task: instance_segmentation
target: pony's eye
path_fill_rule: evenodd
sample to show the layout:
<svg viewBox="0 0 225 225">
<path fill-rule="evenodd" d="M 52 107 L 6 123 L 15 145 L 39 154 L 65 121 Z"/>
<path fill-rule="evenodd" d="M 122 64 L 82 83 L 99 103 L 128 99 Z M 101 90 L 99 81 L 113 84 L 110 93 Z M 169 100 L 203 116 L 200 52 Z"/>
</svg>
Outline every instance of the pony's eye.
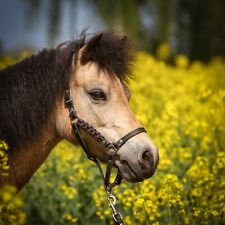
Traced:
<svg viewBox="0 0 225 225">
<path fill-rule="evenodd" d="M 89 94 L 93 100 L 101 100 L 106 101 L 106 96 L 104 92 L 102 90 L 98 89 L 93 89 L 95 90 L 91 90 L 89 93 Z"/>
</svg>

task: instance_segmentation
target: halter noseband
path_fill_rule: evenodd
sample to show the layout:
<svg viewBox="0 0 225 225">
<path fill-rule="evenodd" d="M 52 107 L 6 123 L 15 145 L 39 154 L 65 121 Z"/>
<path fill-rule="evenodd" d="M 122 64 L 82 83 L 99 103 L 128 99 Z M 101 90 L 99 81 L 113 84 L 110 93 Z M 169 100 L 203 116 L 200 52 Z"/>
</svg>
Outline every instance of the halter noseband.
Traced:
<svg viewBox="0 0 225 225">
<path fill-rule="evenodd" d="M 78 117 L 70 94 L 70 90 L 66 90 L 64 97 L 65 107 L 68 108 L 69 112 L 70 121 L 72 129 L 79 143 L 83 149 L 86 154 L 88 159 L 96 163 L 101 175 L 104 182 L 106 192 L 109 196 L 108 201 L 109 199 L 110 206 L 113 210 L 114 214 L 113 215 L 114 220 L 117 222 L 117 220 L 122 219 L 121 215 L 115 210 L 115 197 L 111 193 L 112 188 L 121 183 L 122 178 L 119 169 L 118 170 L 117 175 L 114 182 L 110 184 L 110 178 L 112 169 L 116 159 L 116 155 L 120 148 L 130 139 L 138 134 L 147 131 L 142 127 L 137 128 L 131 131 L 114 143 L 110 142 L 99 132 L 92 126 L 83 120 Z M 104 174 L 97 158 L 91 154 L 89 149 L 80 132 L 80 127 L 91 136 L 98 142 L 102 144 L 107 150 L 107 165 L 105 175 Z M 124 224 L 119 222 L 118 222 L 118 224 Z"/>
</svg>

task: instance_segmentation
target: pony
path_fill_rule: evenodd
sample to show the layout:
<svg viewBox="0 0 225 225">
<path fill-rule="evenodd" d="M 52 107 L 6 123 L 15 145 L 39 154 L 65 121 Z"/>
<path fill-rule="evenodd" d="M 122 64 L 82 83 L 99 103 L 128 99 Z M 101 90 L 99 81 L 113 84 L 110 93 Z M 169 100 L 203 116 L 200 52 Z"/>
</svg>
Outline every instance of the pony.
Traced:
<svg viewBox="0 0 225 225">
<path fill-rule="evenodd" d="M 65 139 L 76 145 L 80 143 L 71 126 L 71 121 L 64 99 L 65 92 L 69 90 L 77 115 L 99 131 L 108 140 L 113 143 L 126 134 L 140 126 L 129 106 L 130 92 L 126 84 L 129 78 L 131 65 L 133 58 L 133 53 L 130 42 L 126 36 L 115 32 L 104 31 L 88 37 L 84 34 L 77 39 L 63 43 L 52 49 L 44 49 L 38 53 L 0 71 L 0 140 L 4 140 L 9 146 L 8 156 L 9 168 L 9 177 L 0 177 L 0 185 L 7 183 L 14 185 L 20 190 L 27 182 L 44 161 L 57 143 Z M 139 182 L 152 176 L 156 170 L 159 160 L 157 148 L 147 134 L 142 130 L 132 135 L 116 153 L 113 166 L 118 168 L 122 178 L 130 182 Z M 107 150 L 81 127 L 80 131 L 82 137 L 89 149 L 91 155 L 103 162 L 107 161 Z"/>
</svg>

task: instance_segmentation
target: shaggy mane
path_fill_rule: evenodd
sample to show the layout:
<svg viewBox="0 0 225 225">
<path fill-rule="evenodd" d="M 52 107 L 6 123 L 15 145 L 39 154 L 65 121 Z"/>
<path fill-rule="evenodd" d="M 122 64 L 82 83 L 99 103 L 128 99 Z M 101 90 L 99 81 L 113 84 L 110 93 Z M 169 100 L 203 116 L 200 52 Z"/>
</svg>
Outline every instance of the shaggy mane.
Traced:
<svg viewBox="0 0 225 225">
<path fill-rule="evenodd" d="M 122 81 L 126 80 L 126 75 L 129 74 L 129 64 L 132 58 L 129 42 L 126 37 L 110 32 L 102 32 L 87 39 L 84 33 L 80 39 L 64 43 L 53 49 L 44 49 L 37 54 L 25 59 L 17 64 L 10 66 L 3 70 L 0 70 L 0 140 L 6 141 L 12 149 L 39 134 L 42 130 L 49 116 L 58 99 L 62 97 L 69 85 L 73 56 L 77 56 L 79 51 L 84 45 L 88 46 L 87 50 L 83 53 L 81 61 L 85 64 L 91 61 L 97 63 L 101 69 L 105 70 L 111 74 L 115 75 Z"/>
</svg>

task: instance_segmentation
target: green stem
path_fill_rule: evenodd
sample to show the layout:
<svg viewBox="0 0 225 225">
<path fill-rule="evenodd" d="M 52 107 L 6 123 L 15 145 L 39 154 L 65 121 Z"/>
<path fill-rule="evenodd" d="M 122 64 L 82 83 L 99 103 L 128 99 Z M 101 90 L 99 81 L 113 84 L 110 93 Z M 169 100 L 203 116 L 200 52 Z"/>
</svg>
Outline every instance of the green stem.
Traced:
<svg viewBox="0 0 225 225">
<path fill-rule="evenodd" d="M 151 225 L 151 221 L 150 221 L 148 212 L 147 212 L 144 202 L 142 205 L 144 209 L 147 219 L 148 224 Z"/>
<path fill-rule="evenodd" d="M 168 196 L 167 200 L 168 198 L 168 208 L 167 206 L 168 212 L 168 224 L 172 223 L 171 222 L 171 209 L 169 199 L 170 201 L 170 195 L 169 192 L 167 196 Z"/>
</svg>

